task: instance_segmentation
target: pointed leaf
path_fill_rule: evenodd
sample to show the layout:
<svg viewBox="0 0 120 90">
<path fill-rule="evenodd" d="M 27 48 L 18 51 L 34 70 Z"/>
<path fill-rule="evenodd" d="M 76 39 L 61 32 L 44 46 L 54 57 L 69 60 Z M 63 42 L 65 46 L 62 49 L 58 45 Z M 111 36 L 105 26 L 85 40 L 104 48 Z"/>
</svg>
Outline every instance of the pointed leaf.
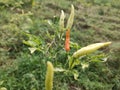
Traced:
<svg viewBox="0 0 120 90">
<path fill-rule="evenodd" d="M 77 70 L 72 70 L 74 71 L 71 71 L 73 75 L 75 80 L 79 80 L 78 79 L 79 74 Z"/>
</svg>

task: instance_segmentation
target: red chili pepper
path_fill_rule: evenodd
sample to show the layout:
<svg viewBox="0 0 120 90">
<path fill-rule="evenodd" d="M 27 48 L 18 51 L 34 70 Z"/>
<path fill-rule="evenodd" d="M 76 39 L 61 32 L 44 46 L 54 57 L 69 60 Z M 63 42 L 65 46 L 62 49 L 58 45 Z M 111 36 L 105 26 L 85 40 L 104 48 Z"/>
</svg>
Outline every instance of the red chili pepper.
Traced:
<svg viewBox="0 0 120 90">
<path fill-rule="evenodd" d="M 66 36 L 65 45 L 65 49 L 67 53 L 70 49 L 70 31 L 69 28 L 66 32 Z"/>
</svg>

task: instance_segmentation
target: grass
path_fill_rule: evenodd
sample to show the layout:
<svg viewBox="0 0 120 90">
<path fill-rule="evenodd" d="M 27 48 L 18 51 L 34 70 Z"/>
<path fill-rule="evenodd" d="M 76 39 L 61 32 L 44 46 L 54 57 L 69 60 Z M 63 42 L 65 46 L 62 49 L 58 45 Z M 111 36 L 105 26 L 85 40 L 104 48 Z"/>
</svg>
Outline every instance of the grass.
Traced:
<svg viewBox="0 0 120 90">
<path fill-rule="evenodd" d="M 102 2 L 97 2 L 97 0 L 88 0 L 88 2 L 85 0 L 73 0 L 75 1 L 69 0 L 46 0 L 38 1 L 40 0 L 35 0 L 35 6 L 31 6 L 30 0 L 23 1 L 23 0 L 16 1 L 14 0 L 7 1 L 1 0 L 0 3 L 0 11 L 1 9 L 0 18 L 0 75 L 0 88 L 5 87 L 9 90 L 43 90 L 46 88 L 44 86 L 46 67 L 46 62 L 51 61 L 55 67 L 57 66 L 61 67 L 63 62 L 65 62 L 66 54 L 63 48 L 63 43 L 58 46 L 54 42 L 54 39 L 56 31 L 55 31 L 57 27 L 51 27 L 48 23 L 48 21 L 56 25 L 58 22 L 61 10 L 65 10 L 64 11 L 66 15 L 66 19 L 68 19 L 70 11 L 70 6 L 72 3 L 75 7 L 75 18 L 73 27 L 71 31 L 71 42 L 77 42 L 80 47 L 93 43 L 100 42 L 111 41 L 114 43 L 110 47 L 104 50 L 104 52 L 109 54 L 108 61 L 104 64 L 98 64 L 100 63 L 94 64 L 93 62 L 93 68 L 89 68 L 86 72 L 83 72 L 77 67 L 79 74 L 78 80 L 74 80 L 73 75 L 60 72 L 55 73 L 54 82 L 54 86 L 53 90 L 120 90 L 120 61 L 119 55 L 120 49 L 119 47 L 120 35 L 119 31 L 120 27 L 119 25 L 120 21 L 120 13 L 119 8 L 120 10 L 119 4 L 120 0 L 99 0 Z M 38 36 L 46 50 L 40 52 L 36 51 L 35 53 L 31 54 L 30 53 L 27 46 L 22 43 L 22 40 L 28 40 L 28 37 L 23 33 L 27 33 L 26 32 L 32 35 Z M 53 43 L 48 49 L 47 47 L 53 42 Z M 72 53 L 76 50 L 72 49 Z M 55 42 L 59 42 L 55 39 Z M 98 68 L 103 67 L 105 68 Z M 110 53 L 107 52 L 110 51 Z M 48 54 L 43 54 L 46 53 Z"/>
</svg>

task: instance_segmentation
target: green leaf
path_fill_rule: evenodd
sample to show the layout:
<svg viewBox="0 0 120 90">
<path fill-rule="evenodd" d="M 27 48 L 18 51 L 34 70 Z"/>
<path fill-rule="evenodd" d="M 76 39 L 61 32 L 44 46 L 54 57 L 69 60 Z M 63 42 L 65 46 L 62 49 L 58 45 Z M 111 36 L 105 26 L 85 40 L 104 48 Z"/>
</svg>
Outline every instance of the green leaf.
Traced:
<svg viewBox="0 0 120 90">
<path fill-rule="evenodd" d="M 77 49 L 81 47 L 76 43 L 70 41 L 70 47 L 74 49 Z"/>
<path fill-rule="evenodd" d="M 0 85 L 2 85 L 4 82 L 5 81 L 0 81 Z"/>
<path fill-rule="evenodd" d="M 69 56 L 69 68 L 71 69 L 77 65 L 81 64 L 80 63 L 80 60 L 76 59 L 71 57 L 71 59 Z"/>
<path fill-rule="evenodd" d="M 27 33 L 27 35 L 25 32 L 25 34 L 28 38 L 28 40 L 23 40 L 23 43 L 29 46 L 34 47 L 39 46 L 43 43 L 41 43 L 41 38 L 37 37 L 39 36 L 32 35 Z"/>
<path fill-rule="evenodd" d="M 78 79 L 79 74 L 77 70 L 72 70 L 72 74 L 73 74 L 75 80 L 79 80 Z"/>
<path fill-rule="evenodd" d="M 29 40 L 27 41 L 23 40 L 23 43 L 29 46 L 34 47 L 38 45 L 36 42 Z"/>
<path fill-rule="evenodd" d="M 68 58 L 69 62 L 69 68 L 71 68 L 73 63 L 74 62 L 72 57 L 69 56 Z"/>
</svg>

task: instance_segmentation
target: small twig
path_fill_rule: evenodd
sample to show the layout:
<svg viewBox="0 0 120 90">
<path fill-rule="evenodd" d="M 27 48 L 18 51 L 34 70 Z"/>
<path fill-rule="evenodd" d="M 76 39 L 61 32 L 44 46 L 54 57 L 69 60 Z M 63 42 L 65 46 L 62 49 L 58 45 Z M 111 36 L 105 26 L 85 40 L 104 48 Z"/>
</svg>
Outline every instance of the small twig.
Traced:
<svg viewBox="0 0 120 90">
<path fill-rule="evenodd" d="M 49 50 L 53 43 L 55 43 L 55 37 L 49 45 L 46 51 L 46 55 L 47 54 Z"/>
</svg>

